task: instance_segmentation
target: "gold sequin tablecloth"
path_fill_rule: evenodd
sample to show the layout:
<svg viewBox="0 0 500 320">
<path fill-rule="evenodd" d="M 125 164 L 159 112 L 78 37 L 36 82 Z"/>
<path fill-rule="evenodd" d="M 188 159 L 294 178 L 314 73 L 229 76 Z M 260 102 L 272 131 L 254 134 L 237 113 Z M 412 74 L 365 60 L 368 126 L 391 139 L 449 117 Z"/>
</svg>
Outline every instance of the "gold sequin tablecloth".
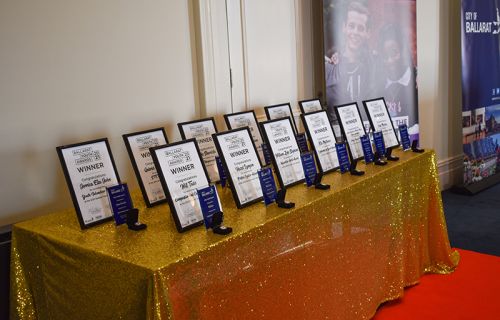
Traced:
<svg viewBox="0 0 500 320">
<path fill-rule="evenodd" d="M 289 210 L 280 209 L 273 205 L 266 207 L 260 203 L 237 211 L 229 189 L 219 189 L 225 213 L 225 224 L 234 227 L 234 233 L 225 237 L 212 234 L 201 227 L 182 234 L 177 233 L 166 204 L 147 210 L 138 194 L 134 194 L 134 202 L 141 210 L 141 220 L 149 225 L 146 231 L 140 232 L 129 231 L 126 226 L 115 227 L 111 222 L 81 232 L 73 209 L 55 213 L 17 224 L 13 227 L 11 273 L 11 314 L 13 319 L 253 319 L 370 319 L 381 302 L 402 296 L 404 287 L 415 284 L 425 272 L 448 273 L 453 271 L 459 260 L 458 254 L 450 248 L 439 189 L 435 155 L 431 150 L 421 154 L 397 152 L 401 160 L 383 167 L 367 166 L 365 177 L 355 177 L 337 172 L 326 175 L 323 181 L 332 185 L 331 191 L 321 191 L 299 185 L 288 190 L 287 199 L 296 202 L 296 208 Z"/>
</svg>

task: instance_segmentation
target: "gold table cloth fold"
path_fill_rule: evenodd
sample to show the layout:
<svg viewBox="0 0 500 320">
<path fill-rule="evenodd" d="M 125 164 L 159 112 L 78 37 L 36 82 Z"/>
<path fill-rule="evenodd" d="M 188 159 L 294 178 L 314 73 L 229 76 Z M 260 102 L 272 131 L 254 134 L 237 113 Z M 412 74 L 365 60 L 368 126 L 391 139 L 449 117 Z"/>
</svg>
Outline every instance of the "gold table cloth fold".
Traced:
<svg viewBox="0 0 500 320">
<path fill-rule="evenodd" d="M 145 231 L 137 232 L 109 223 L 81 231 L 74 210 L 67 210 L 15 224 L 12 235 L 11 285 L 11 319 L 252 319 L 256 318 L 319 319 L 370 319 L 380 303 L 402 296 L 404 287 L 415 284 L 424 273 L 451 273 L 458 264 L 459 254 L 450 248 L 444 217 L 434 151 L 422 153 L 395 152 L 402 159 L 383 167 L 358 165 L 367 172 L 364 177 L 356 177 L 336 172 L 325 175 L 322 182 L 331 184 L 332 190 L 322 191 L 300 185 L 288 189 L 287 199 L 296 203 L 296 208 L 288 210 L 257 204 L 237 211 L 229 189 L 218 186 L 225 215 L 225 224 L 234 228 L 232 235 L 224 237 L 213 234 L 200 227 L 182 234 L 177 233 L 167 204 L 147 209 L 138 192 L 133 194 L 134 203 L 140 210 L 140 220 L 149 225 Z"/>
</svg>

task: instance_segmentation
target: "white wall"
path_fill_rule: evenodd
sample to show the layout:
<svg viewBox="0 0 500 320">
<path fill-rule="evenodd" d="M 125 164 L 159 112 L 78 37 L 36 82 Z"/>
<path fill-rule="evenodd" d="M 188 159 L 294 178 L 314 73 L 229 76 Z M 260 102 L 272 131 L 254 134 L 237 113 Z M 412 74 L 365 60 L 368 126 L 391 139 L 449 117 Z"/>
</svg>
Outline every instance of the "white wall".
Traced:
<svg viewBox="0 0 500 320">
<path fill-rule="evenodd" d="M 0 3 L 0 226 L 58 209 L 72 206 L 55 150 L 56 146 L 102 137 L 109 138 L 121 178 L 136 186 L 136 181 L 121 137 L 124 133 L 151 128 L 166 126 L 169 140 L 177 140 L 179 136 L 175 124 L 180 121 L 194 119 L 199 113 L 196 106 L 191 43 L 190 2 L 181 0 L 160 1 L 108 0 L 47 0 L 43 1 L 5 0 Z"/>
</svg>

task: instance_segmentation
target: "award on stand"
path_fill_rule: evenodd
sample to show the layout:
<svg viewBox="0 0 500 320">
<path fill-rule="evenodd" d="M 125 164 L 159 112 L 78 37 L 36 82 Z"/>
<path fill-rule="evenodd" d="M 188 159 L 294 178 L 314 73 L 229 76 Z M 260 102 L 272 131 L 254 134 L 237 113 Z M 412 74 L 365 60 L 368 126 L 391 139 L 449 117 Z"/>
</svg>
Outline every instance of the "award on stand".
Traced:
<svg viewBox="0 0 500 320">
<path fill-rule="evenodd" d="M 322 109 L 321 103 L 319 99 L 311 99 L 309 100 L 305 100 L 299 101 L 299 106 L 302 114 L 306 114 L 314 112 L 321 111 Z"/>
<path fill-rule="evenodd" d="M 272 160 L 278 179 L 280 186 L 280 190 L 277 197 L 278 206 L 284 208 L 290 208 L 295 205 L 284 201 L 287 187 L 304 182 L 305 178 L 300 155 L 300 150 L 294 132 L 290 118 L 282 118 L 275 120 L 270 120 L 262 123 L 263 134 L 267 145 L 269 147 Z"/>
<path fill-rule="evenodd" d="M 178 127 L 183 140 L 195 138 L 198 146 L 210 180 L 213 183 L 218 182 L 220 178 L 219 175 L 215 158 L 218 154 L 215 145 L 213 141 L 212 134 L 217 133 L 214 118 L 208 118 L 189 122 L 178 123 Z"/>
<path fill-rule="evenodd" d="M 111 209 L 112 210 L 116 225 L 120 225 L 126 223 L 129 229 L 136 231 L 146 229 L 146 225 L 138 222 L 138 209 L 133 208 L 131 197 L 126 183 L 116 185 L 112 186 L 106 188 Z"/>
<path fill-rule="evenodd" d="M 411 149 L 411 144 L 410 137 L 408 131 L 407 125 L 405 124 L 401 124 L 403 125 L 399 125 L 399 130 L 402 146 L 403 150 L 406 151 L 410 149 Z"/>
<path fill-rule="evenodd" d="M 344 143 L 337 143 L 336 145 L 336 149 L 338 156 L 340 168 L 340 171 L 342 174 L 350 171 L 351 166 L 349 161 L 349 157 L 346 144 Z"/>
<path fill-rule="evenodd" d="M 166 134 L 163 128 L 155 129 L 127 134 L 123 135 L 123 139 L 128 153 L 143 196 L 147 207 L 151 207 L 166 202 L 166 197 L 164 192 L 151 156 L 149 148 L 167 144 L 168 142 Z"/>
<path fill-rule="evenodd" d="M 263 195 L 258 175 L 258 172 L 261 168 L 261 164 L 254 144 L 251 135 L 250 129 L 246 127 L 212 135 L 217 149 L 230 180 L 230 185 L 234 200 L 239 209 L 262 200 Z"/>
<path fill-rule="evenodd" d="M 204 219 L 206 229 L 211 229 L 214 233 L 222 235 L 226 235 L 232 232 L 232 228 L 228 227 L 222 225 L 223 219 L 223 215 L 222 208 L 216 187 L 213 185 L 197 190 L 201 208 Z"/>
<path fill-rule="evenodd" d="M 385 157 L 387 148 L 386 150 L 384 139 L 382 132 L 374 132 L 373 134 L 373 138 L 375 146 L 376 154 L 376 158 L 380 160 Z"/>
<path fill-rule="evenodd" d="M 270 106 L 268 106 L 264 107 L 265 112 L 268 120 L 273 120 L 285 118 L 289 118 L 292 124 L 292 126 L 294 134 L 297 134 L 298 132 L 296 124 L 294 118 L 290 103 L 284 103 L 286 104 L 281 104 Z"/>
<path fill-rule="evenodd" d="M 273 174 L 272 169 L 268 167 L 261 169 L 258 173 L 260 182 L 263 194 L 264 202 L 266 206 L 276 201 L 277 197 L 277 192 Z"/>
<path fill-rule="evenodd" d="M 309 152 L 309 148 L 307 142 L 307 138 L 305 133 L 300 133 L 296 135 L 297 142 L 299 146 L 301 153 L 305 153 Z"/>
<path fill-rule="evenodd" d="M 326 111 L 319 111 L 301 115 L 305 128 L 316 157 L 319 170 L 318 178 L 315 184 L 320 185 L 322 174 L 333 171 L 339 168 L 340 165 L 336 148 L 336 138 L 328 118 Z"/>
<path fill-rule="evenodd" d="M 387 108 L 384 98 L 375 99 L 363 101 L 364 106 L 370 122 L 371 127 L 374 132 L 380 132 L 382 133 L 386 148 L 385 155 L 386 159 L 392 161 L 396 161 L 400 159 L 392 155 L 392 150 L 400 145 L 396 132 L 394 128 L 393 123 Z"/>
<path fill-rule="evenodd" d="M 262 149 L 263 140 L 261 135 L 256 116 L 254 111 L 245 111 L 243 112 L 228 114 L 224 115 L 225 122 L 229 130 L 237 129 L 247 127 L 249 128 L 261 162 L 263 166 L 267 165 L 263 150 Z"/>
<path fill-rule="evenodd" d="M 84 229 L 113 219 L 112 213 L 107 196 L 106 187 L 117 185 L 120 181 L 109 145 L 108 140 L 106 138 L 75 144 L 56 147 L 59 158 L 81 228 Z"/>
<path fill-rule="evenodd" d="M 375 161 L 373 152 L 372 145 L 370 139 L 368 135 L 365 135 L 360 138 L 363 150 L 364 158 L 366 165 Z"/>
<path fill-rule="evenodd" d="M 356 170 L 357 161 L 364 157 L 363 150 L 360 138 L 366 134 L 364 126 L 356 102 L 335 107 L 335 111 L 341 128 L 342 134 L 346 141 L 351 160 L 350 174 L 355 175 L 363 175 L 365 172 Z"/>
<path fill-rule="evenodd" d="M 197 191 L 198 190 L 209 186 L 208 174 L 204 165 L 203 165 L 199 149 L 195 139 L 190 139 L 178 142 L 162 146 L 155 147 L 150 149 L 155 165 L 159 174 L 160 180 L 165 191 L 173 218 L 178 231 L 182 232 L 203 224 L 203 217 Z"/>
</svg>

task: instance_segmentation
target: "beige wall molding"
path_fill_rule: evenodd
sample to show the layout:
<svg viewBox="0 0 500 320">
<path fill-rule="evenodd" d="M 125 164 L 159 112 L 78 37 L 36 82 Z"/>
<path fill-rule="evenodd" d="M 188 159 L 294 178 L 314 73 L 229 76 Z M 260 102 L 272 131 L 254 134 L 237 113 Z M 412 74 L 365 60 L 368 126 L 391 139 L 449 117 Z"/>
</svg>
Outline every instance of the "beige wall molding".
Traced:
<svg viewBox="0 0 500 320">
<path fill-rule="evenodd" d="M 441 160 L 439 160 L 437 164 L 438 168 L 439 177 L 441 184 L 441 190 L 445 190 L 450 188 L 455 185 L 458 185 L 462 183 L 463 175 L 463 155 L 461 154 L 452 157 Z"/>
</svg>

